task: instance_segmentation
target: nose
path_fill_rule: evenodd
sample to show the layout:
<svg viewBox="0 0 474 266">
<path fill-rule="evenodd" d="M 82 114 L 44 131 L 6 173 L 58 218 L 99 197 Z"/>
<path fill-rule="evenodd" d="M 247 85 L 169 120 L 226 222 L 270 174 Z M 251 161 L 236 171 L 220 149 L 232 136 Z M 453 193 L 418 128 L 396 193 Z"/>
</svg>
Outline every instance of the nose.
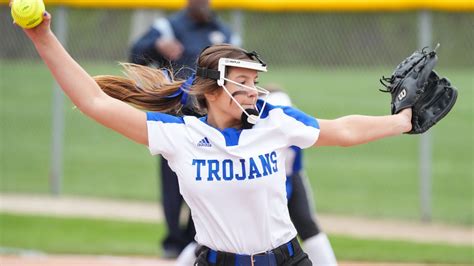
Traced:
<svg viewBox="0 0 474 266">
<path fill-rule="evenodd" d="M 258 92 L 255 90 L 248 90 L 247 93 L 248 97 L 252 98 L 256 98 L 258 96 Z"/>
</svg>

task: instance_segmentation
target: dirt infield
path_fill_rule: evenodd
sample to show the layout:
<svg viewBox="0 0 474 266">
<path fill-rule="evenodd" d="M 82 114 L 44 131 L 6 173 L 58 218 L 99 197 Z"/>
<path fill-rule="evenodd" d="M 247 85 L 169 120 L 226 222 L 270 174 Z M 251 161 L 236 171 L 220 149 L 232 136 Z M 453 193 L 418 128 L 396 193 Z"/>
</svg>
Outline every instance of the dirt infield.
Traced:
<svg viewBox="0 0 474 266">
<path fill-rule="evenodd" d="M 77 266 L 129 266 L 133 265 L 140 266 L 174 266 L 175 262 L 171 260 L 165 260 L 157 258 L 122 257 L 110 256 L 82 256 L 72 255 L 50 256 L 10 256 L 0 256 L 0 265 L 5 266 L 70 266 L 68 265 Z"/>
<path fill-rule="evenodd" d="M 155 258 L 124 257 L 108 256 L 92 256 L 62 255 L 60 256 L 0 256 L 0 265 L 3 266 L 169 266 L 176 265 L 174 261 Z M 411 264 L 387 263 L 347 262 L 339 262 L 340 266 L 388 266 L 414 266 L 429 265 L 427 264 Z"/>
</svg>

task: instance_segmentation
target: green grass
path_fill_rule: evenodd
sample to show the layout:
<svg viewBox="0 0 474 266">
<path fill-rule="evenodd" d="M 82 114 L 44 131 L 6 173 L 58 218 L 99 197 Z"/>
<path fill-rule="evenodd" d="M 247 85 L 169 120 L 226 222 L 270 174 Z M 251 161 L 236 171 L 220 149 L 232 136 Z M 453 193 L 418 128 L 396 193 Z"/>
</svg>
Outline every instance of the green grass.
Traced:
<svg viewBox="0 0 474 266">
<path fill-rule="evenodd" d="M 351 148 L 327 148 L 306 150 L 305 164 L 315 193 L 315 200 L 318 211 L 327 213 L 350 214 L 389 218 L 419 219 L 419 136 L 406 135 Z M 0 92 L 1 144 L 0 191 L 9 192 L 48 193 L 51 145 L 52 78 L 43 64 L 32 62 L 9 62 L 0 62 L 1 73 Z M 97 124 L 83 115 L 67 99 L 64 106 L 66 126 L 65 131 L 63 193 L 79 195 L 154 201 L 159 193 L 156 173 L 157 167 L 156 159 L 149 155 L 148 150 Z M 458 102 L 451 113 L 431 130 L 433 153 L 432 171 L 433 177 L 433 221 L 473 225 L 473 135 L 473 111 L 474 69 L 443 69 L 440 62 L 439 73 L 447 76 L 459 90 Z M 332 118 L 352 113 L 382 115 L 389 113 L 390 95 L 378 92 L 380 75 L 390 75 L 391 69 L 337 69 L 329 70 L 300 68 L 296 69 L 270 69 L 269 73 L 261 75 L 261 83 L 277 82 L 284 85 L 299 108 L 317 117 Z M 88 64 L 86 68 L 91 74 L 116 74 L 120 72 L 120 67 L 112 65 Z"/>
<path fill-rule="evenodd" d="M 66 218 L 58 218 L 39 216 L 28 216 L 0 213 L 0 246 L 5 247 L 40 251 L 48 253 L 85 254 L 130 255 L 158 255 L 158 240 L 163 237 L 163 225 L 151 223 L 125 222 L 106 220 Z M 473 263 L 473 248 L 468 246 L 453 246 L 441 244 L 435 244 L 415 243 L 403 241 L 391 241 L 353 238 L 335 235 L 330 237 L 331 242 L 339 261 L 353 260 L 358 261 L 412 262 L 433 263 L 462 263 L 469 264 Z"/>
<path fill-rule="evenodd" d="M 330 240 L 339 261 L 355 261 L 388 262 L 408 262 L 442 264 L 467 264 L 472 265 L 474 261 L 473 253 L 474 251 L 472 246 L 455 246 L 443 244 L 435 244 L 417 243 L 404 241 L 361 239 L 335 235 L 336 236 L 330 236 Z"/>
<path fill-rule="evenodd" d="M 57 218 L 41 216 L 25 216 L 0 213 L 0 246 L 5 247 L 32 250 L 50 253 L 89 254 L 134 255 L 157 255 L 160 249 L 160 241 L 164 236 L 164 228 L 163 224 L 131 222 L 125 222 L 109 220 L 64 218 Z"/>
</svg>

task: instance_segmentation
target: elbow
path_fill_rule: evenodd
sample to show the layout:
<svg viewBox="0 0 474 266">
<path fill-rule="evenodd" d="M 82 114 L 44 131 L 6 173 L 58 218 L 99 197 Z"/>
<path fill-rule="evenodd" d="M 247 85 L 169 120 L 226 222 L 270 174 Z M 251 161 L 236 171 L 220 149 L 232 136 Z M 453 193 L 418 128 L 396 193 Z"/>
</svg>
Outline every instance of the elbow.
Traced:
<svg viewBox="0 0 474 266">
<path fill-rule="evenodd" d="M 351 131 L 346 129 L 346 130 L 339 131 L 339 135 L 338 140 L 339 138 L 338 145 L 338 146 L 343 147 L 350 147 L 359 144 L 358 141 L 358 140 L 355 136 Z"/>
<path fill-rule="evenodd" d="M 358 143 L 350 139 L 344 139 L 340 141 L 339 146 L 342 147 L 349 147 L 357 145 Z"/>
<path fill-rule="evenodd" d="M 94 117 L 94 115 L 102 108 L 105 98 L 106 100 L 105 93 L 103 95 L 102 93 L 92 98 L 82 100 L 80 101 L 74 102 L 75 106 L 84 114 L 90 117 Z"/>
</svg>

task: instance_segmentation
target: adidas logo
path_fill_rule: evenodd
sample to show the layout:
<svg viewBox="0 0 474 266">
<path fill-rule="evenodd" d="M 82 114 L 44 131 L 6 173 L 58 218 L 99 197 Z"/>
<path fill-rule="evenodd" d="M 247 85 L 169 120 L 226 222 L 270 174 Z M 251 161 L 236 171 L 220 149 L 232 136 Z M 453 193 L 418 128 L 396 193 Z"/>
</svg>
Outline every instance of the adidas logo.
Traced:
<svg viewBox="0 0 474 266">
<path fill-rule="evenodd" d="M 200 147 L 212 147 L 212 146 L 207 137 L 204 138 L 200 141 L 198 142 L 197 146 Z"/>
</svg>

